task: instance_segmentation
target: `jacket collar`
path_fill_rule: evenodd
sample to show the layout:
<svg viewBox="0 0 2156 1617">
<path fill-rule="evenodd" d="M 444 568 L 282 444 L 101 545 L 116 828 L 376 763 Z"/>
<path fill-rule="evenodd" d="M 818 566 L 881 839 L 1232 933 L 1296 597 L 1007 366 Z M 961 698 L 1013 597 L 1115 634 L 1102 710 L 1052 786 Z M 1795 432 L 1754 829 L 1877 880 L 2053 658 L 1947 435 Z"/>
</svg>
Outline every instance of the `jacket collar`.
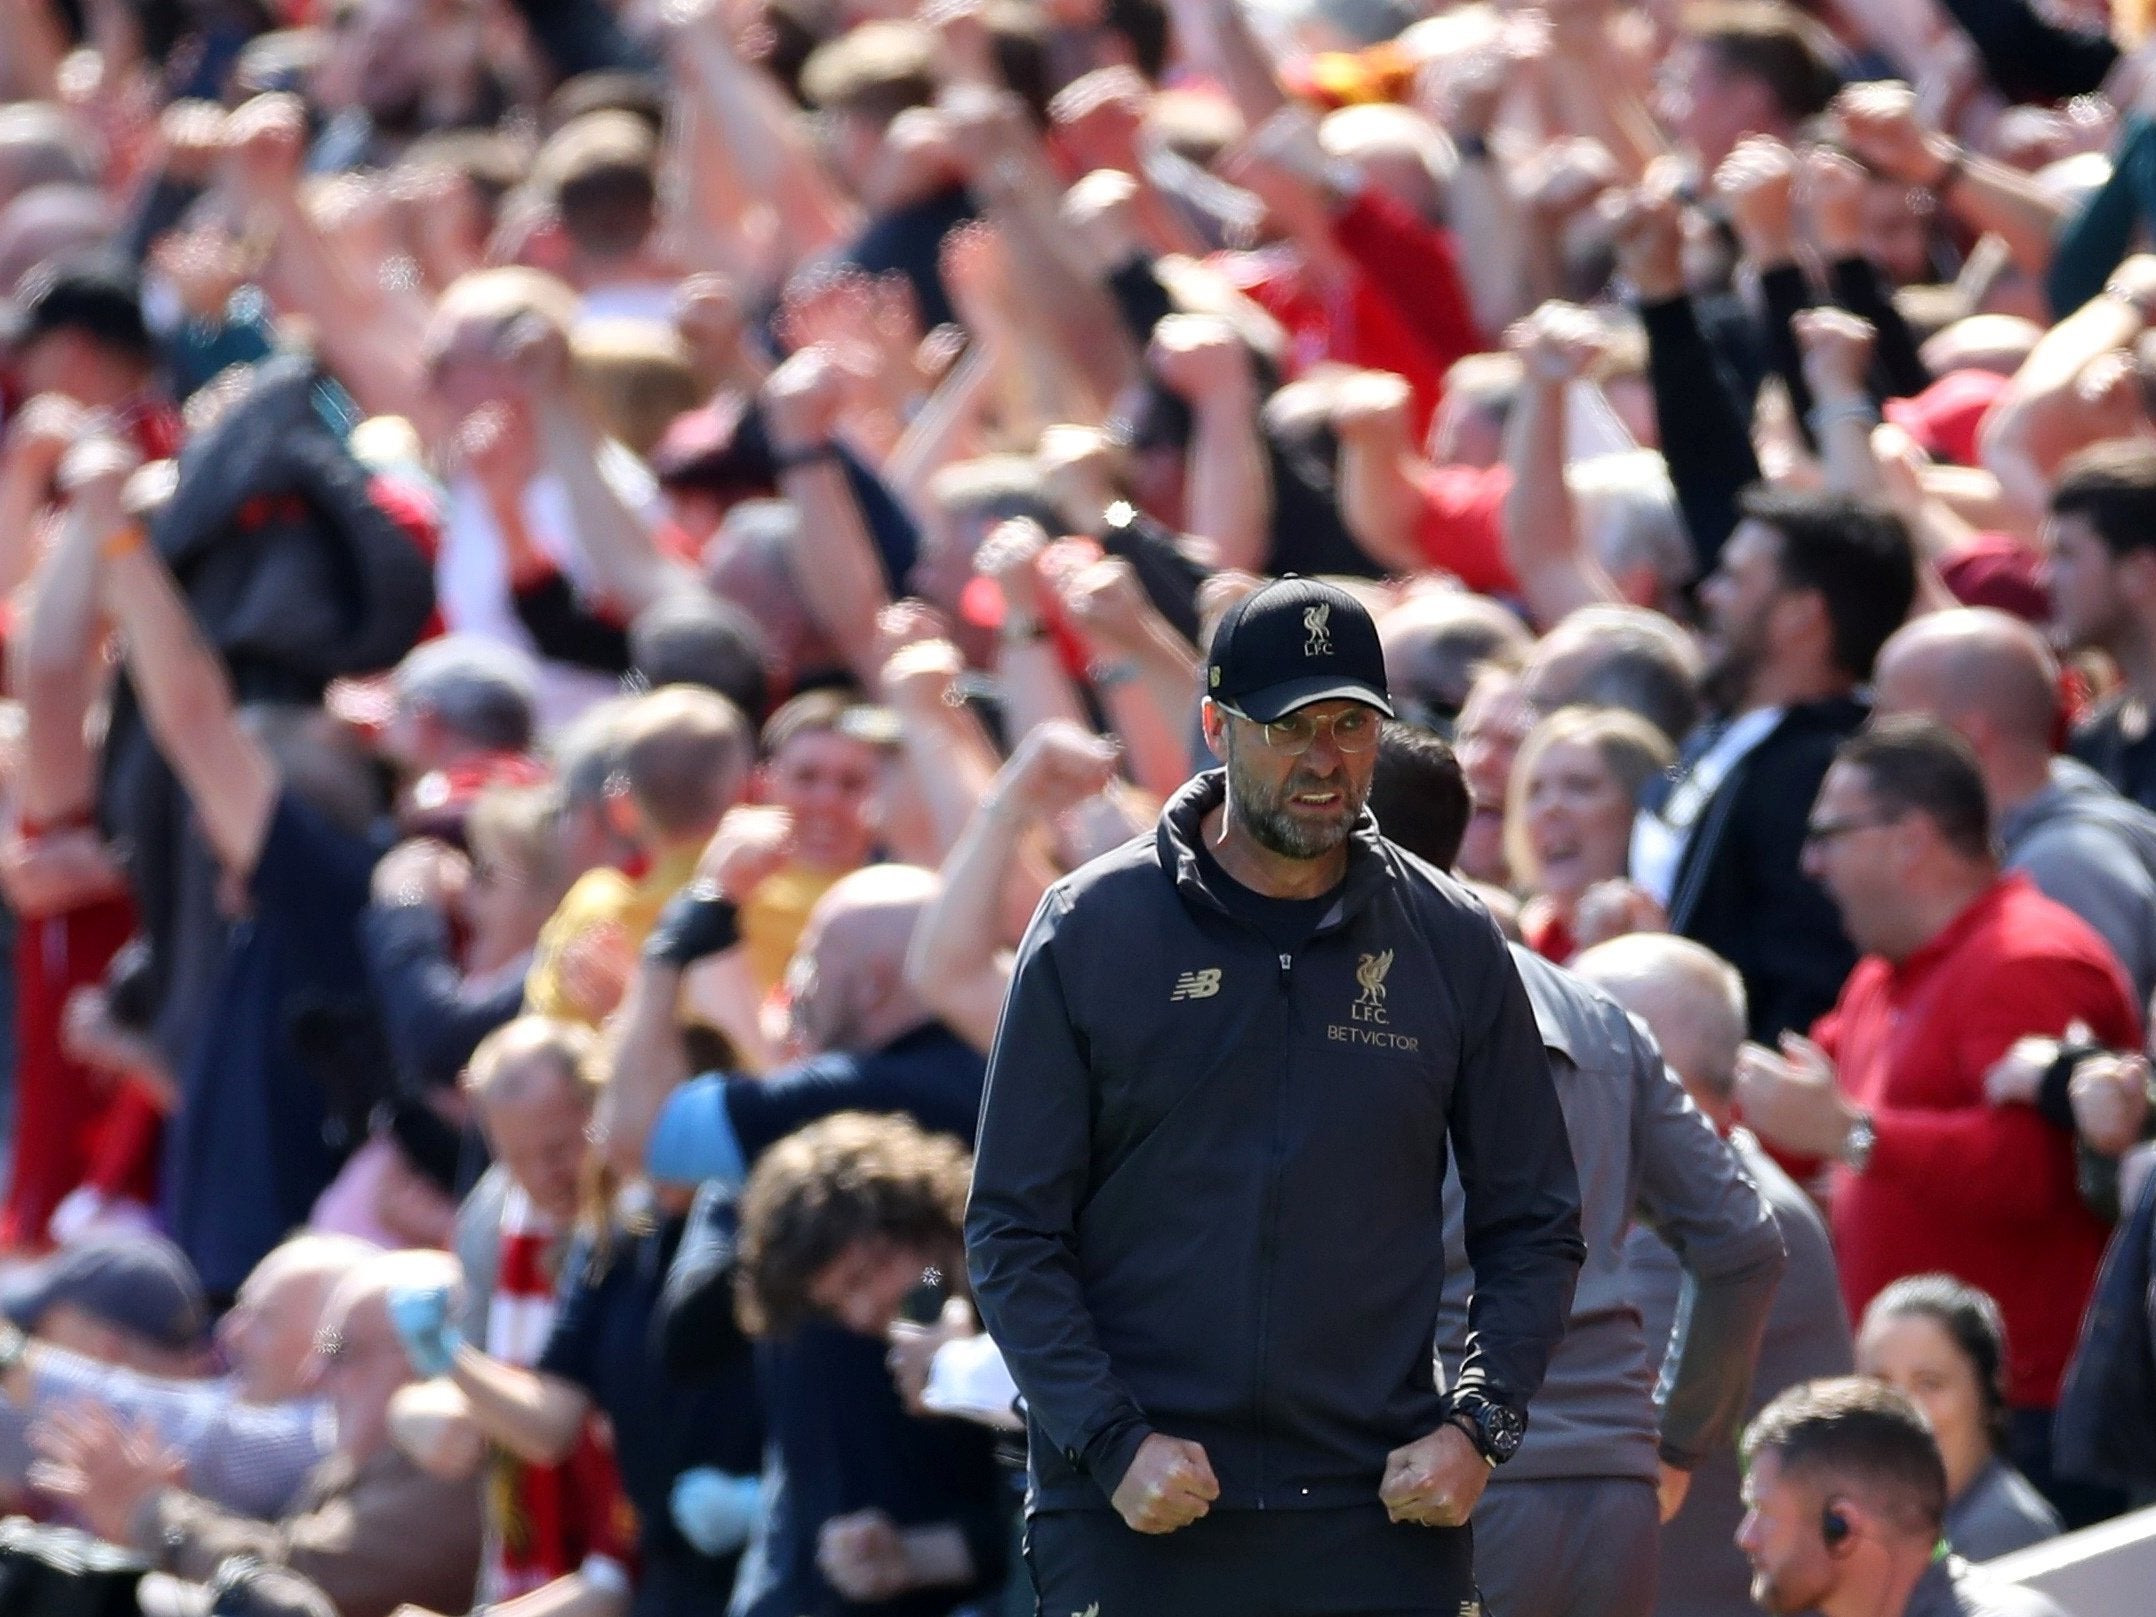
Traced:
<svg viewBox="0 0 2156 1617">
<path fill-rule="evenodd" d="M 1175 793 L 1163 808 L 1155 831 L 1158 859 L 1186 900 L 1225 914 L 1231 913 L 1208 879 L 1208 864 L 1201 856 L 1204 819 L 1226 801 L 1225 770 L 1215 769 L 1198 774 Z M 1339 898 L 1319 927 L 1322 932 L 1342 924 L 1367 904 L 1381 885 L 1399 872 L 1374 818 L 1366 806 L 1350 835 L 1346 876 Z"/>
<path fill-rule="evenodd" d="M 1971 900 L 1933 936 L 1901 961 L 1888 963 L 1892 979 L 1898 984 L 1907 984 L 1929 973 L 1943 960 L 1961 948 L 1977 930 L 1991 921 L 2014 894 L 2035 891 L 2029 877 L 2023 872 L 2007 870 Z"/>
</svg>

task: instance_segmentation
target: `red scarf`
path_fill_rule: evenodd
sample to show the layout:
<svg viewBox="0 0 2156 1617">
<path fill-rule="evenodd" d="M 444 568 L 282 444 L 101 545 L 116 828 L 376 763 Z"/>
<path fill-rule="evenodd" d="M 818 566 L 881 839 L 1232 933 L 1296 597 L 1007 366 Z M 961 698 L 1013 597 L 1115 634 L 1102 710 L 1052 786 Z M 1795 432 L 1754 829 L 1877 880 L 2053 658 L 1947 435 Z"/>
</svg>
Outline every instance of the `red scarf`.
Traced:
<svg viewBox="0 0 2156 1617">
<path fill-rule="evenodd" d="M 487 1489 L 487 1544 L 480 1591 L 483 1604 L 513 1600 L 578 1570 L 597 1571 L 590 1563 L 605 1563 L 623 1581 L 632 1562 L 636 1530 L 604 1426 L 597 1416 L 587 1422 L 570 1457 L 557 1466 L 535 1466 L 497 1449 L 491 1455 Z M 539 1214 L 523 1191 L 512 1184 L 503 1206 L 496 1288 L 489 1310 L 486 1347 L 490 1356 L 527 1369 L 538 1362 L 552 1328 L 557 1304 L 554 1267 L 561 1233 Z"/>
</svg>

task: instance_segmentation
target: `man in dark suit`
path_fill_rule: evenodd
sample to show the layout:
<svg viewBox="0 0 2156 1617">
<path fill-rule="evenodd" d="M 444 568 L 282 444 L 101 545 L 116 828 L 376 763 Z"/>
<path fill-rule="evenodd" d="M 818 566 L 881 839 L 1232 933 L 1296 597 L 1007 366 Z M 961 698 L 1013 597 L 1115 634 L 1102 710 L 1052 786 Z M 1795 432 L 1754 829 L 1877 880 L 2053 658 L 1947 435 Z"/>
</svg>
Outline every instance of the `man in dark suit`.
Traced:
<svg viewBox="0 0 2156 1617">
<path fill-rule="evenodd" d="M 1908 533 L 1894 514 L 1841 496 L 1753 489 L 1742 498 L 1743 518 L 1700 591 L 1708 656 L 1704 691 L 1716 716 L 1693 732 L 1665 786 L 1651 793 L 1634 828 L 1632 875 L 1668 912 L 1670 930 L 1698 941 L 1738 967 L 1749 995 L 1751 1037 L 1770 1042 L 1786 1029 L 1804 1029 L 1830 1006 L 1856 957 L 1829 898 L 1799 867 L 1807 812 L 1838 743 L 1863 725 L 1867 707 L 1857 694 L 1881 645 L 1907 615 L 1915 594 L 1915 553 Z"/>
</svg>

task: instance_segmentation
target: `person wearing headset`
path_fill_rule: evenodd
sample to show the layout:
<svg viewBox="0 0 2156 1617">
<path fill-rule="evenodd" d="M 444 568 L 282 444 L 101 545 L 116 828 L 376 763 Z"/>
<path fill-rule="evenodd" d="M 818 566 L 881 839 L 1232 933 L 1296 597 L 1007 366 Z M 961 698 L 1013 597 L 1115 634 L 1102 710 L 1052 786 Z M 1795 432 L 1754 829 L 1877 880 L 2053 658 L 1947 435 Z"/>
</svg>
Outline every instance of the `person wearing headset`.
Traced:
<svg viewBox="0 0 2156 1617">
<path fill-rule="evenodd" d="M 1903 1393 L 1866 1377 L 1839 1377 L 1803 1383 L 1780 1394 L 1754 1419 L 1742 1442 L 1745 1513 L 1735 1540 L 1752 1565 L 1752 1601 L 1773 1615 L 1816 1611 L 1820 1617 L 2065 1617 L 2060 1608 L 2040 1593 L 2002 1582 L 1953 1553 L 1942 1535 L 1946 1498 L 1945 1467 L 1925 1419 Z"/>
</svg>

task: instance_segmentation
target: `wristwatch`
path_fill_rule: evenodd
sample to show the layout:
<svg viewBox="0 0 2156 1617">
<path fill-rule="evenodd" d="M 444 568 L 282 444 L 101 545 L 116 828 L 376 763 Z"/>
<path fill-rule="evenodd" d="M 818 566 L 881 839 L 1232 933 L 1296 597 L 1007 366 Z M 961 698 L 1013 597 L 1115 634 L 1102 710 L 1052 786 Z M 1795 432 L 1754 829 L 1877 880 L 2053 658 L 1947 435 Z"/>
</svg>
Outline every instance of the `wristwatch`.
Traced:
<svg viewBox="0 0 2156 1617">
<path fill-rule="evenodd" d="M 1867 1168 L 1876 1144 L 1876 1132 L 1871 1112 L 1860 1109 L 1851 1124 L 1840 1149 L 1839 1158 L 1846 1167 L 1861 1175 Z"/>
<path fill-rule="evenodd" d="M 1446 1419 L 1468 1436 L 1484 1459 L 1493 1469 L 1509 1460 L 1517 1453 L 1527 1428 L 1527 1415 L 1524 1410 L 1488 1399 L 1476 1393 L 1464 1393 L 1453 1398 Z"/>
</svg>

